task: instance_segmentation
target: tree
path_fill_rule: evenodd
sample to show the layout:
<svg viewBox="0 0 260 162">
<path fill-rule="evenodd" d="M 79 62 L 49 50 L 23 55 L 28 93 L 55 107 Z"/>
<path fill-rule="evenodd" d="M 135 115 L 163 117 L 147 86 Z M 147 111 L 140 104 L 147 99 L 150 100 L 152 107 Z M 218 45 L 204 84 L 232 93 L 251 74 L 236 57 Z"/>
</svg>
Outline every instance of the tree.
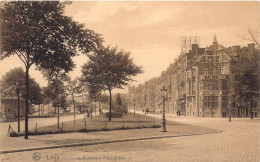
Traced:
<svg viewBox="0 0 260 162">
<path fill-rule="evenodd" d="M 99 35 L 92 31 L 83 28 L 84 26 L 75 22 L 69 17 L 64 15 L 64 9 L 67 2 L 49 1 L 44 1 L 40 2 L 34 1 L 16 1 L 12 2 L 3 2 L 1 6 L 1 47 L 1 53 L 0 58 L 1 60 L 12 55 L 17 55 L 25 65 L 26 73 L 25 79 L 26 85 L 26 94 L 25 131 L 25 139 L 28 139 L 28 127 L 29 99 L 29 69 L 34 63 L 38 69 L 51 69 L 56 68 L 64 70 L 67 72 L 71 70 L 74 66 L 73 62 L 71 58 L 77 54 L 77 49 L 81 50 L 85 53 L 96 50 L 102 41 Z"/>
<path fill-rule="evenodd" d="M 99 99 L 100 102 L 104 104 L 108 103 L 109 97 L 109 96 L 105 94 L 101 94 L 100 98 Z"/>
<path fill-rule="evenodd" d="M 21 67 L 19 67 L 11 70 L 4 75 L 3 75 L 2 79 L 0 83 L 0 93 L 4 96 L 9 96 L 14 97 L 17 95 L 16 92 L 16 88 L 19 88 L 21 93 L 21 97 L 24 98 L 26 97 L 26 86 L 24 80 L 25 75 L 26 75 L 24 71 Z M 30 85 L 29 93 L 30 91 L 29 99 L 29 103 L 32 104 L 41 104 L 43 101 L 43 97 L 41 93 L 41 89 L 39 84 L 32 78 L 29 75 L 29 82 L 31 86 Z"/>
<path fill-rule="evenodd" d="M 116 96 L 116 103 L 115 110 L 116 112 L 120 112 L 125 114 L 128 113 L 127 106 L 127 104 L 124 98 L 123 100 L 121 96 L 119 92 Z"/>
<path fill-rule="evenodd" d="M 57 114 L 58 120 L 58 130 L 59 128 L 59 108 L 61 105 L 61 100 L 59 99 L 64 99 L 65 97 L 65 90 L 64 81 L 66 81 L 68 77 L 66 72 L 64 72 L 57 70 L 47 70 L 43 71 L 43 76 L 47 78 L 49 82 L 48 83 L 49 92 L 52 93 L 51 97 L 53 97 L 53 105 L 55 108 L 55 114 L 56 112 L 56 106 L 58 109 L 58 116 Z M 64 102 L 63 102 L 64 104 L 66 103 Z"/>
<path fill-rule="evenodd" d="M 75 106 L 75 95 L 78 94 L 79 94 L 80 90 L 80 88 L 78 84 L 79 84 L 78 81 L 78 79 L 71 80 L 70 76 L 69 78 L 68 76 L 67 79 L 66 78 L 68 84 L 66 86 L 66 90 L 69 96 L 70 95 L 71 95 L 74 109 L 74 125 L 75 123 L 75 111 L 76 107 Z"/>
<path fill-rule="evenodd" d="M 93 82 L 87 85 L 88 95 L 89 100 L 90 98 L 91 107 L 91 111 L 90 109 L 91 114 L 91 118 L 92 120 L 93 106 L 93 102 L 95 102 L 95 114 L 96 112 L 96 103 L 98 96 L 98 92 L 99 94 L 100 89 L 93 84 Z"/>
<path fill-rule="evenodd" d="M 66 111 L 68 107 L 67 96 L 64 94 L 57 96 L 59 97 L 58 100 L 58 104 L 55 99 L 55 102 L 54 100 L 53 106 L 56 107 L 60 107 L 63 111 L 64 113 Z"/>
<path fill-rule="evenodd" d="M 260 72 L 259 61 L 260 61 L 259 52 L 256 51 L 252 56 L 243 57 L 236 59 L 236 60 L 232 58 L 231 61 L 231 72 L 229 80 L 229 84 L 230 98 L 232 102 L 236 101 L 239 107 L 240 105 L 245 106 L 250 106 L 250 115 L 252 120 L 253 118 L 252 105 L 253 99 L 257 94 L 259 91 L 260 76 Z M 232 103 L 231 101 L 230 104 Z"/>
<path fill-rule="evenodd" d="M 99 103 L 99 114 L 100 113 L 104 112 L 102 110 L 103 108 L 104 110 L 104 106 L 102 106 L 102 109 L 101 109 L 101 105 L 100 107 L 101 103 L 102 105 L 106 104 L 108 103 L 109 97 L 108 95 L 104 94 L 103 94 L 100 92 L 98 96 L 98 99 L 97 99 Z"/>
<path fill-rule="evenodd" d="M 242 38 L 246 40 L 247 40 L 256 44 L 257 48 L 260 49 L 260 35 L 259 28 L 256 29 L 250 28 L 249 27 L 248 32 L 249 36 L 247 37 Z"/>
<path fill-rule="evenodd" d="M 80 77 L 78 77 L 76 78 L 78 85 L 78 96 L 81 97 L 82 97 L 82 104 L 85 105 L 85 101 L 84 97 L 86 97 L 86 94 L 88 91 L 87 87 L 85 86 L 83 82 L 82 82 Z"/>
<path fill-rule="evenodd" d="M 111 47 L 103 47 L 93 53 L 88 55 L 90 60 L 85 64 L 83 65 L 82 70 L 82 79 L 84 82 L 93 84 L 93 87 L 102 90 L 108 90 L 109 92 L 110 98 L 109 121 L 111 121 L 111 91 L 116 88 L 122 89 L 122 86 L 128 85 L 129 82 L 134 81 L 131 77 L 143 72 L 142 71 L 140 66 L 135 65 L 133 61 L 130 57 L 130 52 L 126 52 L 122 50 L 118 51 L 116 47 Z"/>
</svg>

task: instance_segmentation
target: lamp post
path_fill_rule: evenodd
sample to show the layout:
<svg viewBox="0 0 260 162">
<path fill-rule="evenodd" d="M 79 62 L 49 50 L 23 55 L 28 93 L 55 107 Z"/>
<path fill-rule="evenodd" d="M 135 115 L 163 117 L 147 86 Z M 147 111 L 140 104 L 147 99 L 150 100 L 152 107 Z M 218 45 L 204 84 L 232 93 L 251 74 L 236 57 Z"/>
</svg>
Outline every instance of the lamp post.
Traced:
<svg viewBox="0 0 260 162">
<path fill-rule="evenodd" d="M 134 111 L 134 118 L 135 116 L 135 111 L 136 101 L 134 97 L 133 101 Z"/>
<path fill-rule="evenodd" d="M 228 99 L 229 99 L 228 102 L 228 121 L 231 122 L 231 106 L 232 102 L 231 99 L 232 95 L 230 95 Z M 229 62 L 229 71 L 231 75 L 232 73 L 232 67 L 231 69 L 232 62 L 232 58 Z M 233 86 L 233 82 L 231 79 L 231 88 Z M 230 88 L 229 89 L 229 93 L 231 93 Z M 229 80 L 230 82 L 230 79 Z"/>
<path fill-rule="evenodd" d="M 20 102 L 19 104 L 20 100 L 19 102 L 20 98 L 19 100 L 20 90 L 17 86 L 16 90 L 17 96 L 17 103 L 18 117 L 18 132 L 20 132 Z"/>
<path fill-rule="evenodd" d="M 229 108 L 229 122 L 231 122 L 231 105 L 232 103 L 230 98 L 229 101 L 229 106 L 228 104 Z"/>
<path fill-rule="evenodd" d="M 163 115 L 161 124 L 162 130 L 162 132 L 166 132 L 166 126 L 165 111 L 165 105 L 167 90 L 164 86 L 161 90 L 163 99 Z"/>
</svg>

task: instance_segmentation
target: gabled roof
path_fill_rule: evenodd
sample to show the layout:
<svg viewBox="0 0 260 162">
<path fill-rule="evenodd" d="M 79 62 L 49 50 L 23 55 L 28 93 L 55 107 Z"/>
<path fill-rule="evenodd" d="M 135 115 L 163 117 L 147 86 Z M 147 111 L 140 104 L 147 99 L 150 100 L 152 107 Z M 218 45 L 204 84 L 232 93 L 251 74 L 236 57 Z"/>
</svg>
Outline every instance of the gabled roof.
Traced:
<svg viewBox="0 0 260 162">
<path fill-rule="evenodd" d="M 208 47 L 206 47 L 205 51 L 218 51 L 223 50 L 225 54 L 226 53 L 228 56 L 232 57 L 231 56 L 232 51 L 228 48 L 227 48 L 220 44 L 214 44 Z"/>
</svg>

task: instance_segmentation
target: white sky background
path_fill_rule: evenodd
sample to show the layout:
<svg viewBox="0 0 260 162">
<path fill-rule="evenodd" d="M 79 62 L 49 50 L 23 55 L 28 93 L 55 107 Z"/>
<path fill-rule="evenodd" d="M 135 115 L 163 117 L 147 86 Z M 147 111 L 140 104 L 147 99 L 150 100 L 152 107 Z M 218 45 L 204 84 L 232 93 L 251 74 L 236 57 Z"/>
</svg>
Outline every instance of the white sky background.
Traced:
<svg viewBox="0 0 260 162">
<path fill-rule="evenodd" d="M 118 46 L 126 51 L 130 51 L 135 63 L 143 66 L 144 73 L 133 78 L 138 81 L 130 85 L 137 85 L 159 75 L 164 70 L 177 58 L 181 50 L 180 46 L 181 36 L 199 36 L 201 48 L 211 44 L 215 33 L 217 34 L 218 43 L 222 44 L 227 47 L 235 45 L 246 45 L 249 43 L 241 38 L 247 36 L 247 28 L 260 28 L 260 2 L 171 2 L 167 1 L 157 2 L 138 1 L 128 2 L 107 2 L 103 1 L 95 2 L 86 1 L 84 2 L 74 2 L 66 8 L 65 14 L 72 17 L 76 22 L 84 23 L 86 28 L 91 29 L 100 34 L 102 34 L 105 41 L 105 45 Z M 0 80 L 4 74 L 12 69 L 23 65 L 17 56 L 12 56 L 0 62 Z M 81 66 L 88 61 L 87 57 L 82 55 L 74 58 L 77 67 L 69 74 L 73 77 L 81 76 Z M 42 77 L 41 72 L 34 70 L 36 66 L 32 66 L 30 70 L 30 75 L 42 86 L 47 86 L 47 81 Z M 113 92 L 126 92 L 127 88 L 125 90 L 115 91 Z"/>
</svg>

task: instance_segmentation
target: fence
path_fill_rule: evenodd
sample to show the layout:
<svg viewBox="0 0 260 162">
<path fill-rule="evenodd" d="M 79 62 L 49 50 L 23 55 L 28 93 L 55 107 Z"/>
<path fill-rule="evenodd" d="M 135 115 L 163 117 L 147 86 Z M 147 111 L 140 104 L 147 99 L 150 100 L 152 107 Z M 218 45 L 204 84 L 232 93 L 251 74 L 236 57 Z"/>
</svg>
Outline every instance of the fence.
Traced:
<svg viewBox="0 0 260 162">
<path fill-rule="evenodd" d="M 128 115 L 123 118 L 112 118 L 112 121 L 108 121 L 108 119 L 103 116 L 96 116 L 98 117 L 92 119 L 90 118 L 84 118 L 76 120 L 76 124 L 74 124 L 74 121 L 62 122 L 60 122 L 59 127 L 59 129 L 57 129 L 57 123 L 53 123 L 53 125 L 47 126 L 43 123 L 37 122 L 29 122 L 29 135 L 50 134 L 54 133 L 73 132 L 78 132 L 99 131 L 117 130 L 126 129 L 130 129 L 151 128 L 159 128 L 160 126 L 160 120 L 149 117 L 148 117 L 144 115 L 141 116 L 136 114 L 134 118 L 132 113 L 129 113 Z M 12 129 L 14 128 L 9 128 L 8 131 L 12 130 L 14 134 L 16 132 Z M 21 135 L 25 132 L 22 132 L 18 134 Z"/>
</svg>

